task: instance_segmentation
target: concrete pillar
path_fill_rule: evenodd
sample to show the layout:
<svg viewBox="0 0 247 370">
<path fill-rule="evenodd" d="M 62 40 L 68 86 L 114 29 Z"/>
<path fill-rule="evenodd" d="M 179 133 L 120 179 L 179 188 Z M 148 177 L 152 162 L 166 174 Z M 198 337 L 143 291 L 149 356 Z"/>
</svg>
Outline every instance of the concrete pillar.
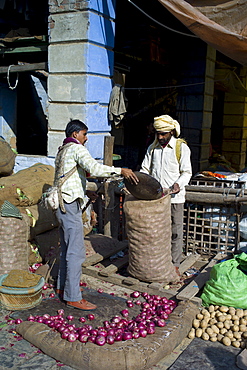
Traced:
<svg viewBox="0 0 247 370">
<path fill-rule="evenodd" d="M 87 1 L 83 0 L 78 1 L 70 0 L 50 0 L 50 15 L 49 24 L 50 40 L 48 52 L 49 69 L 48 88 L 49 103 L 48 114 L 49 129 L 48 136 L 48 156 L 54 156 L 64 137 L 64 129 L 70 119 L 80 119 L 89 127 L 89 138 L 87 146 L 93 157 L 99 159 L 103 158 L 104 135 L 109 135 L 110 127 L 107 116 L 109 99 L 112 86 L 112 81 L 114 57 L 113 51 L 115 27 L 114 21 L 115 17 L 114 0 L 107 0 L 103 1 L 91 0 Z"/>
<path fill-rule="evenodd" d="M 247 98 L 243 96 L 235 95 L 226 92 L 225 97 L 224 109 L 223 126 L 223 134 L 222 153 L 227 160 L 231 162 L 232 166 L 236 171 L 240 171 L 245 167 L 246 159 L 246 151 L 247 129 Z M 247 70 L 246 66 L 241 68 L 240 76 L 241 80 L 247 89 Z"/>
</svg>

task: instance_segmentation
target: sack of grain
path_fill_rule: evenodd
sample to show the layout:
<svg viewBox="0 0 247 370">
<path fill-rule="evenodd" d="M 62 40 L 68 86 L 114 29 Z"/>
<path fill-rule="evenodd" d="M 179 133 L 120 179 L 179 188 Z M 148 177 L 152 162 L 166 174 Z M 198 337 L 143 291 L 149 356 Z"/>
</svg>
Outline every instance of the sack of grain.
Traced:
<svg viewBox="0 0 247 370">
<path fill-rule="evenodd" d="M 28 216 L 24 215 L 22 219 L 14 217 L 4 217 L 0 216 L 0 275 L 8 273 L 14 269 L 28 270 L 29 247 L 28 243 L 29 229 L 30 229 Z"/>
<path fill-rule="evenodd" d="M 54 174 L 54 166 L 38 163 L 28 168 L 23 170 L 22 170 L 13 175 L 6 177 L 0 178 L 0 205 L 5 200 L 10 201 L 13 205 L 18 206 L 29 206 L 35 204 L 37 204 L 40 200 L 44 191 L 46 191 L 53 184 Z"/>
<path fill-rule="evenodd" d="M 7 176 L 11 174 L 15 165 L 15 161 L 16 155 L 7 141 L 0 137 L 0 176 Z"/>
<path fill-rule="evenodd" d="M 159 199 L 155 200 L 140 200 L 131 196 L 126 196 L 123 209 L 126 219 L 127 234 L 129 242 L 129 262 L 128 271 L 131 275 L 140 280 L 148 282 L 165 282 L 167 283 L 178 280 L 178 276 L 172 263 L 171 250 L 171 214 L 170 195 L 166 195 Z"/>
</svg>

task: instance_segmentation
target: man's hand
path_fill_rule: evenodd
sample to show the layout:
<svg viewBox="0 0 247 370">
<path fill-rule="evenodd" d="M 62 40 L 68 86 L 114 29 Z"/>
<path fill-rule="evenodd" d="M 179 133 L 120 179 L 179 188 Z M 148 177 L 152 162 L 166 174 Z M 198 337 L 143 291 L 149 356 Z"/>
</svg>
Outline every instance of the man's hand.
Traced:
<svg viewBox="0 0 247 370">
<path fill-rule="evenodd" d="M 91 200 L 93 202 L 98 198 L 98 194 L 94 191 L 87 190 L 86 193 L 86 194 Z"/>
<path fill-rule="evenodd" d="M 121 168 L 121 174 L 128 180 L 132 183 L 137 185 L 139 181 L 137 177 L 131 169 L 125 168 Z"/>
<path fill-rule="evenodd" d="M 174 183 L 172 187 L 169 189 L 171 190 L 170 193 L 172 194 L 176 194 L 180 192 L 180 188 L 179 184 L 175 183 Z"/>
</svg>

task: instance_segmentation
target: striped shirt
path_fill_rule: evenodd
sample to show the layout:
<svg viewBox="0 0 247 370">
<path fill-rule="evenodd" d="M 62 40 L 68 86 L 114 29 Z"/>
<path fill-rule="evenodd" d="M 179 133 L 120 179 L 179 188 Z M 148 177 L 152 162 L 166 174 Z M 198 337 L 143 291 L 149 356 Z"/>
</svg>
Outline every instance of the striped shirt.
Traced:
<svg viewBox="0 0 247 370">
<path fill-rule="evenodd" d="M 66 149 L 63 172 L 65 174 L 75 166 L 77 165 L 77 169 L 64 183 L 61 188 L 63 200 L 68 203 L 70 203 L 79 198 L 82 208 L 86 202 L 86 172 L 90 173 L 90 176 L 95 177 L 109 177 L 119 175 L 121 174 L 121 168 L 114 167 L 103 165 L 97 162 L 90 154 L 86 147 L 80 144 L 74 144 L 71 145 Z M 58 167 L 58 159 L 56 158 L 55 162 L 55 166 Z"/>
</svg>

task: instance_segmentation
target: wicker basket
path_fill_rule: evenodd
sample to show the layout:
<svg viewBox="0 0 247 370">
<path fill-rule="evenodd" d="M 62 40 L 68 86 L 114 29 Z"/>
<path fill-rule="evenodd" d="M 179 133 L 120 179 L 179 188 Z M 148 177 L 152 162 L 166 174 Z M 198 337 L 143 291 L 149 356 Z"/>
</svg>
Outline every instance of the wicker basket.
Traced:
<svg viewBox="0 0 247 370">
<path fill-rule="evenodd" d="M 23 310 L 32 308 L 36 306 L 41 302 L 42 298 L 42 288 L 45 282 L 45 278 L 41 277 L 37 285 L 33 287 L 29 288 L 16 288 L 6 287 L 2 286 L 3 281 L 9 274 L 4 274 L 0 276 L 0 301 L 3 307 L 8 310 Z"/>
</svg>

